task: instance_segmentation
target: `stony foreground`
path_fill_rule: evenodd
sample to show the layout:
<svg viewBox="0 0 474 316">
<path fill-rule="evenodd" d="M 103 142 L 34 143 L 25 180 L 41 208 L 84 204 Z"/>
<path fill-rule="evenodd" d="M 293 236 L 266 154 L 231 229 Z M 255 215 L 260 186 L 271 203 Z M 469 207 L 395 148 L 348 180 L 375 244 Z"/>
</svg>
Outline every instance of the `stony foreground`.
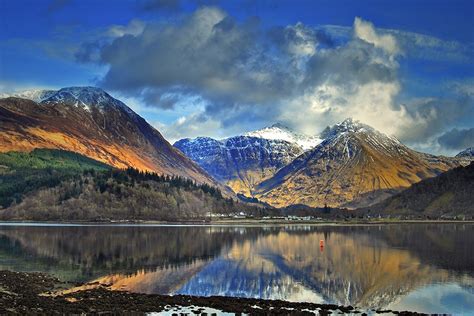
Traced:
<svg viewBox="0 0 474 316">
<path fill-rule="evenodd" d="M 274 300 L 266 300 L 223 297 L 199 297 L 179 295 L 173 296 L 150 294 L 141 294 L 107 290 L 106 288 L 100 288 L 59 295 L 52 294 L 78 284 L 68 284 L 43 273 L 25 273 L 6 271 L 0 271 L 0 314 L 85 314 L 130 314 L 139 315 L 154 312 L 165 312 L 171 315 L 181 315 L 185 309 L 187 315 L 208 315 L 207 311 L 211 310 L 237 314 L 264 315 L 311 315 L 318 314 L 322 315 L 335 314 L 365 314 L 350 306 L 346 307 L 326 304 L 296 303 Z M 403 315 L 409 315 L 414 314 L 409 312 L 371 311 L 371 313 L 391 313 Z"/>
</svg>

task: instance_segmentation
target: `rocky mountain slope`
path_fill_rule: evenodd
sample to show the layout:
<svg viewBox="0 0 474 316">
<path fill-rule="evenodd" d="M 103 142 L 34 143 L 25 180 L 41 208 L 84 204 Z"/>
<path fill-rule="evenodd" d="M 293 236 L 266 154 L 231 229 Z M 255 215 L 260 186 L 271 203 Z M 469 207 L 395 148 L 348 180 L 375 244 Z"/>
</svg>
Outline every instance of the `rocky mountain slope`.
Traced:
<svg viewBox="0 0 474 316">
<path fill-rule="evenodd" d="M 353 208 L 372 204 L 395 193 L 400 190 L 424 179 L 432 177 L 461 164 L 460 160 L 455 158 L 439 157 L 414 151 L 405 146 L 396 139 L 379 132 L 371 127 L 348 118 L 341 123 L 325 129 L 321 135 L 324 141 L 311 150 L 305 152 L 288 165 L 279 170 L 273 177 L 262 182 L 253 193 L 259 199 L 278 207 L 296 204 L 303 204 L 316 207 L 327 206 L 345 206 Z"/>
<path fill-rule="evenodd" d="M 278 123 L 269 127 L 242 135 L 220 140 L 213 139 L 208 137 L 200 137 L 193 139 L 183 139 L 173 144 L 187 156 L 197 163 L 211 175 L 223 183 L 231 187 L 235 192 L 251 196 L 254 189 L 260 182 L 271 177 L 281 168 L 288 164 L 307 149 L 319 142 L 318 138 L 295 133 Z"/>
<path fill-rule="evenodd" d="M 423 180 L 400 193 L 370 208 L 370 213 L 379 213 L 386 214 L 403 215 L 407 214 L 411 215 L 446 216 L 457 216 L 462 215 L 471 217 L 474 216 L 474 161 L 466 167 L 458 167 L 448 171 L 436 177 Z"/>
<path fill-rule="evenodd" d="M 36 148 L 62 149 L 76 152 L 118 168 L 134 167 L 143 170 L 153 171 L 161 174 L 178 175 L 192 179 L 200 183 L 216 183 L 213 179 L 202 169 L 167 142 L 160 133 L 122 102 L 112 97 L 101 89 L 90 87 L 71 87 L 53 91 L 31 91 L 18 94 L 22 98 L 12 97 L 0 99 L 0 152 L 15 151 L 28 152 Z"/>
</svg>

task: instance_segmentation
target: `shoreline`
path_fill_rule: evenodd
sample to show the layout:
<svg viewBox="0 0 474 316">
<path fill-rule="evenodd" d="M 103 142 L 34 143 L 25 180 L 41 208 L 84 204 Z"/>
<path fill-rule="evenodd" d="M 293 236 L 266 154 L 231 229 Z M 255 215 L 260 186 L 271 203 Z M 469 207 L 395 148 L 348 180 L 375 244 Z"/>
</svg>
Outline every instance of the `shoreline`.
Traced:
<svg viewBox="0 0 474 316">
<path fill-rule="evenodd" d="M 300 225 L 321 226 L 329 225 L 340 226 L 353 226 L 358 225 L 362 226 L 377 225 L 404 224 L 474 224 L 474 220 L 326 220 L 287 220 L 265 219 L 224 219 L 213 221 L 196 220 L 190 221 L 155 221 L 143 220 L 135 221 L 131 220 L 115 221 L 38 221 L 22 220 L 0 221 L 0 226 L 147 226 L 151 227 L 156 226 L 224 226 L 283 226 L 292 225 L 296 226 Z"/>
<path fill-rule="evenodd" d="M 405 311 L 380 310 L 372 309 L 359 309 L 352 306 L 345 306 L 330 304 L 301 303 L 278 300 L 270 300 L 250 298 L 224 297 L 220 296 L 201 297 L 184 295 L 176 295 L 144 294 L 110 290 L 104 287 L 64 294 L 60 291 L 78 284 L 66 283 L 46 273 L 36 273 L 14 272 L 6 270 L 0 272 L 0 314 L 29 314 L 33 313 L 64 314 L 102 313 L 111 314 L 117 314 L 130 313 L 138 315 L 163 312 L 172 313 L 179 313 L 186 310 L 188 314 L 205 315 L 216 311 L 239 314 L 264 315 L 313 315 L 317 313 L 322 316 L 337 313 L 363 314 L 367 312 L 380 314 L 387 313 L 403 315 L 419 315 L 421 314 Z"/>
</svg>

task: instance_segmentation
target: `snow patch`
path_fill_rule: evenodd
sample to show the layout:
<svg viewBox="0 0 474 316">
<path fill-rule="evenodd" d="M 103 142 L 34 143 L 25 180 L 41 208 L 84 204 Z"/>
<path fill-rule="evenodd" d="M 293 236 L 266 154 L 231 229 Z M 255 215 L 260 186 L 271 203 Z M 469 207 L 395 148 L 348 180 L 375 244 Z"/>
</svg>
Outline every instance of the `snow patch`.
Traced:
<svg viewBox="0 0 474 316">
<path fill-rule="evenodd" d="M 283 140 L 292 143 L 294 143 L 301 147 L 305 151 L 315 147 L 323 141 L 319 137 L 306 135 L 297 133 L 286 127 L 278 123 L 271 126 L 258 130 L 245 133 L 243 136 L 255 137 L 270 140 Z"/>
</svg>

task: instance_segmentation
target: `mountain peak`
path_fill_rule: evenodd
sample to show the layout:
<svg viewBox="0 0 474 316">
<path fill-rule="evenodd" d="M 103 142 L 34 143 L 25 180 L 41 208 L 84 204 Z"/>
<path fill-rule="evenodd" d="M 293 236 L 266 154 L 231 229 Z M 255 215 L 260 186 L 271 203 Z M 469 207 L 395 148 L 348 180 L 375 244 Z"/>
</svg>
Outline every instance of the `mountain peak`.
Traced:
<svg viewBox="0 0 474 316">
<path fill-rule="evenodd" d="M 359 121 L 352 118 L 348 118 L 343 121 L 334 125 L 326 127 L 321 134 L 321 138 L 326 139 L 334 136 L 339 135 L 350 132 L 354 133 L 365 132 L 378 132 L 374 128 Z"/>
<path fill-rule="evenodd" d="M 346 131 L 356 132 L 362 130 L 374 130 L 372 127 L 352 118 L 346 118 L 346 119 L 342 121 L 342 122 L 335 125 L 336 126 L 341 130 Z"/>
<path fill-rule="evenodd" d="M 273 124 L 270 126 L 265 128 L 274 128 L 286 130 L 291 130 L 290 128 L 286 126 L 281 123 L 278 122 Z"/>
<path fill-rule="evenodd" d="M 98 107 L 100 110 L 108 107 L 114 107 L 119 108 L 125 111 L 129 114 L 134 114 L 134 112 L 126 105 L 122 102 L 114 98 L 101 88 L 89 86 L 82 87 L 77 86 L 73 87 L 65 87 L 53 92 L 46 98 L 40 102 L 45 104 L 54 103 L 62 103 L 74 106 L 82 107 L 89 111 L 93 107 Z"/>
<path fill-rule="evenodd" d="M 47 98 L 42 101 L 44 103 L 56 102 L 60 102 L 77 105 L 81 104 L 88 107 L 94 104 L 102 104 L 106 102 L 119 101 L 113 98 L 103 90 L 99 88 L 93 87 L 66 87 L 60 89 L 56 91 L 51 95 Z"/>
<path fill-rule="evenodd" d="M 65 92 L 70 93 L 74 95 L 88 94 L 89 95 L 105 95 L 110 96 L 102 89 L 97 87 L 89 86 L 73 86 L 71 87 L 66 87 L 62 88 L 57 91 L 58 93 Z"/>
</svg>

